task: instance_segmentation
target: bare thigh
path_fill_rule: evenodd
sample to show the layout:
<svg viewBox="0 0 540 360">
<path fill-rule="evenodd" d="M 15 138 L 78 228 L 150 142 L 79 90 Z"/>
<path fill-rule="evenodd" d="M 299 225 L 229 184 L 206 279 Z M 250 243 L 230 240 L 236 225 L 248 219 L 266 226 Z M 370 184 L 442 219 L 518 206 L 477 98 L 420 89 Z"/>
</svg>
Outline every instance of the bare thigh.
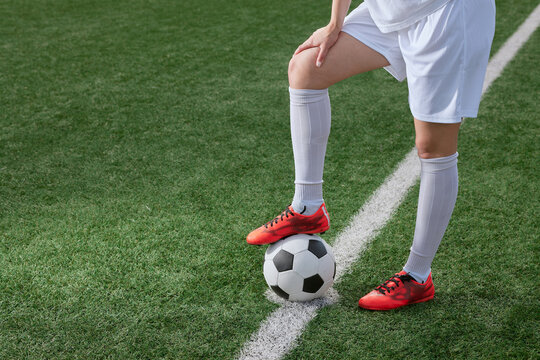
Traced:
<svg viewBox="0 0 540 360">
<path fill-rule="evenodd" d="M 341 32 L 337 41 L 329 51 L 323 64 L 320 68 L 316 66 L 316 57 L 320 48 L 312 48 L 305 50 L 298 54 L 293 56 L 289 64 L 289 84 L 291 88 L 300 89 L 324 89 L 340 81 L 355 75 L 390 65 L 384 56 L 367 46 L 347 33 Z"/>
</svg>

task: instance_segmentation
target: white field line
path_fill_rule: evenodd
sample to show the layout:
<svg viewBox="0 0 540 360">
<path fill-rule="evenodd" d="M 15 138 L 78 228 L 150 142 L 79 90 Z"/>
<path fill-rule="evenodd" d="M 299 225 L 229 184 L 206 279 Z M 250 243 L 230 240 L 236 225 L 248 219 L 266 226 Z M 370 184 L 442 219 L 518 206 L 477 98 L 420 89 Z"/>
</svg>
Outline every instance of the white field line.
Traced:
<svg viewBox="0 0 540 360">
<path fill-rule="evenodd" d="M 512 60 L 518 51 L 538 27 L 540 23 L 540 5 L 538 5 L 512 36 L 508 39 L 499 50 L 492 58 L 489 63 L 486 73 L 485 79 L 482 92 L 484 94 L 496 78 L 498 78 L 507 64 Z"/>
<path fill-rule="evenodd" d="M 340 279 L 357 259 L 361 253 L 389 220 L 394 212 L 402 202 L 409 190 L 418 181 L 420 167 L 414 147 L 398 165 L 394 173 L 390 175 L 353 218 L 350 225 L 338 236 L 333 247 L 337 263 L 336 282 Z M 268 298 L 282 305 L 262 322 L 259 329 L 244 346 L 239 355 L 239 360 L 276 360 L 280 359 L 296 346 L 296 341 L 306 326 L 316 315 L 318 310 L 337 301 L 339 295 L 334 291 L 330 291 L 328 297 L 304 303 L 296 303 L 283 301 L 267 292 Z M 488 64 L 485 81 L 482 92 L 484 94 L 495 79 L 499 77 L 505 67 L 540 24 L 540 4 L 493 57 Z"/>
</svg>

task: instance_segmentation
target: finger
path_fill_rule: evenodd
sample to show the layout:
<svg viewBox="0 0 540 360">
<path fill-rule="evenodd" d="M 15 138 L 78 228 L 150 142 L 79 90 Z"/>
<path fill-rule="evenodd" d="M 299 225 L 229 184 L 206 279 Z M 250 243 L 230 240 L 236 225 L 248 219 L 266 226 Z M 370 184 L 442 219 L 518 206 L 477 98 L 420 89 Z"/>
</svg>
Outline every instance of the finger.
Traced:
<svg viewBox="0 0 540 360">
<path fill-rule="evenodd" d="M 317 67 L 321 67 L 325 59 L 328 52 L 328 48 L 326 46 L 322 45 L 320 46 L 320 50 L 317 57 L 316 64 Z"/>
<path fill-rule="evenodd" d="M 308 40 L 307 40 L 298 47 L 295 52 L 294 55 L 296 55 L 301 52 L 309 48 L 313 47 L 312 42 L 310 37 Z"/>
<path fill-rule="evenodd" d="M 294 55 L 296 55 L 305 50 L 309 48 L 310 47 L 312 47 L 308 44 L 304 43 L 302 44 L 295 50 Z"/>
</svg>

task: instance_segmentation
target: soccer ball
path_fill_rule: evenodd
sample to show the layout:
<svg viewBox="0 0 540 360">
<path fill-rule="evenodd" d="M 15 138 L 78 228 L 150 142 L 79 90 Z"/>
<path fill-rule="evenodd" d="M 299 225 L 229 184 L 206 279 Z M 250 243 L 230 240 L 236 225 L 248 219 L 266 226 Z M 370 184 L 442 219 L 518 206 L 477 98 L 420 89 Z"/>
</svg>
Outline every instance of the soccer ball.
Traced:
<svg viewBox="0 0 540 360">
<path fill-rule="evenodd" d="M 284 238 L 270 245 L 265 254 L 265 260 L 263 270 L 265 279 L 270 288 L 279 296 L 291 301 L 308 301 L 323 296 L 333 283 L 336 271 L 335 260 L 331 247 L 318 235 L 298 234 Z"/>
</svg>

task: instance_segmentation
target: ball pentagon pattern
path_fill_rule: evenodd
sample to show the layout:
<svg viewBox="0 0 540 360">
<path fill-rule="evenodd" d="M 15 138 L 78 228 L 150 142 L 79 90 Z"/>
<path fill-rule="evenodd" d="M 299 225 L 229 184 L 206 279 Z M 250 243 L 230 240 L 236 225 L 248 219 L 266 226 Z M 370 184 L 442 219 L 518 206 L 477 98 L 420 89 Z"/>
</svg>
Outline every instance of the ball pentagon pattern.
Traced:
<svg viewBox="0 0 540 360">
<path fill-rule="evenodd" d="M 309 241 L 308 250 L 312 253 L 319 258 L 320 258 L 327 254 L 327 251 L 324 243 L 316 240 L 310 239 Z"/>
<path fill-rule="evenodd" d="M 272 260 L 276 268 L 279 272 L 282 272 L 293 269 L 293 265 L 294 255 L 284 250 L 280 250 L 274 257 L 273 260 Z"/>
<path fill-rule="evenodd" d="M 305 279 L 304 280 L 303 287 L 303 291 L 309 293 L 315 293 L 320 290 L 320 288 L 324 285 L 324 281 L 321 277 L 321 276 L 317 274 Z"/>
<path fill-rule="evenodd" d="M 316 235 L 304 234 L 298 234 L 290 236 L 270 245 L 266 251 L 263 269 L 265 279 L 270 288 L 279 296 L 290 301 L 308 301 L 323 296 L 332 285 L 335 275 L 335 259 L 331 248 L 323 239 Z"/>
</svg>

